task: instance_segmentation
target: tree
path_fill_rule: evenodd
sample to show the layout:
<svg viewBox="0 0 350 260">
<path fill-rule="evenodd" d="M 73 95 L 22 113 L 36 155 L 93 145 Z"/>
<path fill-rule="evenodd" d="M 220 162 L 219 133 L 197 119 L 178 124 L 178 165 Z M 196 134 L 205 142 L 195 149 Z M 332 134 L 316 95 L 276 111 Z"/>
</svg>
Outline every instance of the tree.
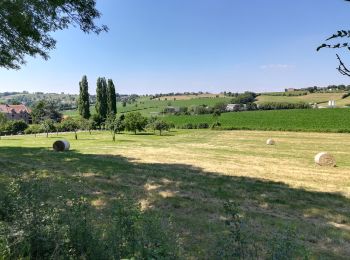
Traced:
<svg viewBox="0 0 350 260">
<path fill-rule="evenodd" d="M 77 132 L 79 130 L 80 126 L 79 121 L 76 120 L 72 118 L 68 118 L 64 120 L 63 120 L 61 124 L 62 124 L 62 128 L 66 131 L 72 131 L 75 133 L 75 137 L 76 141 L 78 139 Z"/>
<path fill-rule="evenodd" d="M 98 78 L 97 80 L 96 99 L 96 106 L 95 104 L 96 111 L 98 115 L 102 120 L 104 122 L 107 116 L 108 107 L 107 104 L 107 86 L 105 78 Z"/>
<path fill-rule="evenodd" d="M 0 140 L 1 138 L 2 132 L 4 132 L 6 128 L 6 125 L 8 121 L 8 119 L 5 114 L 4 114 L 0 112 Z"/>
<path fill-rule="evenodd" d="M 86 130 L 89 131 L 90 136 L 91 135 L 91 131 L 93 128 L 93 120 L 90 120 L 83 118 L 82 117 L 79 121 L 80 127 L 82 130 Z"/>
<path fill-rule="evenodd" d="M 107 114 L 115 114 L 117 113 L 116 98 L 116 93 L 114 84 L 112 79 L 108 79 L 107 92 Z"/>
<path fill-rule="evenodd" d="M 326 39 L 326 43 L 324 43 L 317 48 L 317 51 L 322 50 L 320 49 L 327 48 L 340 49 L 344 48 L 350 51 L 350 42 L 345 41 L 341 42 L 330 43 L 332 42 L 332 41 L 345 38 L 350 38 L 350 30 L 339 30 L 331 36 Z M 337 69 L 342 75 L 349 76 L 350 78 L 350 68 L 347 67 L 341 58 L 338 54 L 336 54 L 339 64 L 337 68 Z M 350 1 L 350 0 L 344 0 L 348 2 Z"/>
<path fill-rule="evenodd" d="M 5 128 L 6 132 L 13 134 L 23 133 L 28 127 L 28 124 L 23 120 L 14 120 L 12 121 L 8 121 Z"/>
<path fill-rule="evenodd" d="M 219 109 L 215 109 L 213 112 L 213 115 L 212 115 L 214 119 L 216 124 L 218 124 L 218 120 L 221 115 L 221 111 Z"/>
<path fill-rule="evenodd" d="M 30 124 L 29 129 L 28 127 L 25 131 L 25 134 L 34 134 L 34 135 L 36 139 L 37 134 L 42 132 L 42 130 L 41 125 L 35 124 L 31 125 Z"/>
<path fill-rule="evenodd" d="M 45 120 L 47 119 L 51 119 L 55 121 L 55 122 L 59 122 L 62 118 L 62 114 L 58 111 L 58 108 L 56 103 L 52 101 L 48 101 L 40 100 L 33 108 L 31 114 L 33 123 L 39 124 Z"/>
<path fill-rule="evenodd" d="M 41 127 L 44 132 L 46 133 L 46 137 L 48 137 L 49 132 L 51 132 L 55 130 L 54 122 L 55 123 L 52 119 L 47 119 L 45 120 L 41 123 Z"/>
<path fill-rule="evenodd" d="M 78 110 L 81 117 L 85 119 L 89 119 L 91 115 L 90 112 L 90 105 L 88 89 L 88 83 L 86 75 L 85 77 L 84 75 L 81 82 L 79 82 L 80 90 L 79 98 L 78 103 Z"/>
<path fill-rule="evenodd" d="M 170 129 L 170 125 L 166 122 L 163 120 L 159 120 L 159 119 L 157 120 L 153 123 L 154 127 L 154 129 L 159 131 L 160 133 L 160 135 L 162 135 L 162 131 L 168 131 Z"/>
<path fill-rule="evenodd" d="M 124 130 L 125 129 L 124 122 L 124 117 L 116 117 L 115 115 L 111 114 L 107 117 L 107 118 L 105 123 L 106 129 L 110 130 L 112 134 L 112 138 L 114 142 L 115 140 L 115 135 L 120 132 Z"/>
<path fill-rule="evenodd" d="M 125 126 L 125 129 L 128 131 L 133 131 L 136 135 L 137 131 L 143 131 L 145 127 L 147 124 L 147 118 L 143 117 L 140 112 L 133 112 L 126 114 L 124 122 Z"/>
<path fill-rule="evenodd" d="M 79 26 L 82 31 L 86 33 L 94 33 L 98 34 L 104 31 L 109 31 L 105 25 L 99 26 L 95 24 L 95 20 L 101 17 L 100 12 L 95 8 L 96 4 L 96 0 L 58 0 L 42 1 L 38 0 L 26 1 L 2 0 L 0 2 L 0 66 L 9 69 L 19 69 L 25 62 L 25 56 L 40 56 L 45 59 L 49 59 L 49 51 L 55 48 L 56 42 L 51 33 L 56 31 L 65 29 L 71 26 Z"/>
</svg>

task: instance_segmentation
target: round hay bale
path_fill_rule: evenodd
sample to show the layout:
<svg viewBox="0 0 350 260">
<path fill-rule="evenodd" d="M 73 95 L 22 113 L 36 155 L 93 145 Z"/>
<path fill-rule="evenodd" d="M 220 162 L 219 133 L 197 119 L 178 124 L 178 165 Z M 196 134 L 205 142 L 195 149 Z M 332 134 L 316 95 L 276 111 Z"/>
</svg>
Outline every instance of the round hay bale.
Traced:
<svg viewBox="0 0 350 260">
<path fill-rule="evenodd" d="M 268 139 L 266 142 L 267 145 L 275 145 L 276 144 L 275 140 L 271 139 Z"/>
<path fill-rule="evenodd" d="M 68 141 L 64 140 L 58 140 L 53 143 L 53 149 L 56 151 L 60 152 L 69 150 L 70 146 L 70 143 Z"/>
<path fill-rule="evenodd" d="M 318 153 L 315 157 L 315 163 L 321 166 L 329 166 L 333 167 L 336 166 L 336 161 L 334 157 L 330 154 L 326 152 L 320 152 L 322 153 Z"/>
</svg>

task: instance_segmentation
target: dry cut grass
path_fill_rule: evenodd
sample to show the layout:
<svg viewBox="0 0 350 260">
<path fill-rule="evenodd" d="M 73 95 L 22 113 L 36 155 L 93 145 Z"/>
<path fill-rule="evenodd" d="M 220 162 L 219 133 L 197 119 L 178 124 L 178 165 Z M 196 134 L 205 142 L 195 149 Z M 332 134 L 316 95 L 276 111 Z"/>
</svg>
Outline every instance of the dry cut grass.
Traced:
<svg viewBox="0 0 350 260">
<path fill-rule="evenodd" d="M 295 226 L 300 240 L 311 252 L 311 256 L 339 259 L 346 259 L 350 254 L 350 138 L 348 134 L 241 131 L 188 130 L 172 132 L 165 136 L 118 134 L 116 144 L 109 133 L 96 132 L 91 135 L 84 133 L 79 133 L 79 140 L 75 142 L 73 133 L 57 137 L 53 135 L 49 138 L 28 136 L 6 137 L 0 141 L 0 177 L 4 178 L 13 173 L 29 176 L 35 172 L 46 178 L 50 177 L 74 182 L 73 176 L 80 176 L 86 184 L 86 192 L 90 197 L 91 203 L 99 210 L 108 210 L 109 202 L 122 194 L 138 200 L 145 211 L 154 211 L 172 217 L 174 224 L 184 248 L 184 258 L 209 258 L 224 227 L 225 214 L 223 208 L 223 203 L 228 200 L 236 201 L 241 207 L 244 217 L 259 243 L 263 244 L 286 226 Z M 314 165 L 314 155 L 321 151 L 326 151 L 334 155 L 337 161 L 337 167 L 325 168 Z M 53 141 L 62 137 L 70 140 L 73 151 L 66 153 L 54 153 L 49 148 Z M 64 193 L 66 188 L 59 181 L 54 191 Z M 265 144 L 268 137 L 276 140 L 276 146 L 269 146 Z"/>
</svg>

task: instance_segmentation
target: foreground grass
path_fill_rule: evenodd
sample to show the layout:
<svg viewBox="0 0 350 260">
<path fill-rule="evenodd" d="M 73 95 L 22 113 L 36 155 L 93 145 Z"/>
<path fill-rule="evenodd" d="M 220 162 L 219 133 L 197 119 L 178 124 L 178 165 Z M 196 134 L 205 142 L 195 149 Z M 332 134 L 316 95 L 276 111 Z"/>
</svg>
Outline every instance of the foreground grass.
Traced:
<svg viewBox="0 0 350 260">
<path fill-rule="evenodd" d="M 343 108 L 345 109 L 315 109 L 293 110 L 256 111 L 223 113 L 219 120 L 223 129 L 261 130 L 294 131 L 330 132 L 350 132 L 350 109 Z M 196 116 L 169 116 L 165 118 L 168 122 L 174 123 L 177 127 L 181 127 L 186 124 L 192 123 L 190 124 L 208 123 L 209 125 L 213 123 L 214 119 L 212 115 L 200 115 Z"/>
<path fill-rule="evenodd" d="M 137 199 L 141 204 L 144 211 L 158 212 L 165 216 L 171 216 L 183 248 L 183 258 L 211 258 L 217 242 L 225 230 L 224 223 L 226 216 L 222 204 L 229 199 L 241 204 L 242 213 L 257 243 L 264 249 L 269 240 L 288 226 L 295 226 L 298 232 L 298 238 L 311 252 L 312 256 L 338 259 L 342 258 L 346 259 L 350 252 L 350 162 L 347 157 L 350 152 L 350 136 L 346 134 L 326 134 L 278 132 L 236 131 L 207 131 L 193 130 L 172 132 L 166 136 L 118 134 L 116 143 L 111 142 L 111 135 L 105 132 L 79 133 L 79 140 L 75 142 L 73 134 L 53 135 L 48 138 L 28 136 L 7 137 L 0 140 L 0 177 L 2 182 L 11 177 L 30 178 L 34 175 L 45 180 L 49 180 L 51 195 L 65 196 L 68 190 L 81 189 L 81 185 L 77 183 L 77 176 L 84 189 L 79 191 L 85 195 L 97 210 L 108 211 L 111 201 L 122 195 Z M 335 168 L 322 168 L 314 165 L 313 156 L 320 151 L 328 151 L 336 156 L 339 165 Z M 67 138 L 71 143 L 71 151 L 64 153 L 55 153 L 50 149 L 52 142 L 58 138 Z M 276 138 L 277 146 L 265 146 L 265 140 L 270 137 Z"/>
</svg>

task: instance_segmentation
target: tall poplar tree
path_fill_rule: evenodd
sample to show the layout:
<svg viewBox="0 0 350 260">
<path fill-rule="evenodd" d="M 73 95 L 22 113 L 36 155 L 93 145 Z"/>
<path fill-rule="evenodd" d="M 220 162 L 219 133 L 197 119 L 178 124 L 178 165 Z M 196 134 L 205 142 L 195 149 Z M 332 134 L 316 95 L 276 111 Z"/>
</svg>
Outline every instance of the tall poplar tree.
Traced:
<svg viewBox="0 0 350 260">
<path fill-rule="evenodd" d="M 108 109 L 107 113 L 110 114 L 116 114 L 117 110 L 116 103 L 116 93 L 114 84 L 112 79 L 108 79 L 107 92 L 107 99 Z"/>
<path fill-rule="evenodd" d="M 88 84 L 87 77 L 84 75 L 81 82 L 79 82 L 80 90 L 78 105 L 79 114 L 83 117 L 81 118 L 89 119 L 91 115 L 90 112 L 90 105 L 88 89 Z"/>
<path fill-rule="evenodd" d="M 96 111 L 98 115 L 103 121 L 106 119 L 107 115 L 107 109 L 108 111 L 107 104 L 107 86 L 106 79 L 104 78 L 100 78 L 100 76 L 97 80 L 96 99 L 96 106 L 95 104 Z"/>
</svg>

